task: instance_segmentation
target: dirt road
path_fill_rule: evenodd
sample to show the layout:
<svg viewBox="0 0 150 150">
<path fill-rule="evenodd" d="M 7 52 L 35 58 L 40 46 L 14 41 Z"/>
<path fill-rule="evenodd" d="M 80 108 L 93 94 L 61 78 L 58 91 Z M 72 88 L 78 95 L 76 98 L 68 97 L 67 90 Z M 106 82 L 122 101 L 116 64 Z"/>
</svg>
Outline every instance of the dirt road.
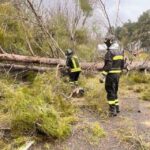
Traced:
<svg viewBox="0 0 150 150">
<path fill-rule="evenodd" d="M 134 95 L 128 95 L 128 97 L 122 97 L 120 102 L 121 108 L 121 112 L 117 117 L 109 118 L 105 118 L 98 115 L 92 111 L 88 108 L 84 107 L 81 107 L 79 111 L 78 116 L 80 120 L 75 126 L 72 134 L 67 140 L 63 141 L 56 141 L 54 145 L 53 144 L 49 144 L 48 140 L 45 144 L 48 147 L 43 149 L 66 150 L 140 150 L 149 150 L 150 148 L 150 103 L 148 102 L 142 101 L 137 98 L 134 93 Z M 84 129 L 86 124 L 97 122 L 98 121 L 103 128 L 106 133 L 106 135 L 104 138 L 100 138 L 96 143 L 91 143 L 90 139 Z M 46 147 L 40 144 L 38 148 L 38 149 L 42 149 Z M 37 146 L 36 144 L 36 148 L 37 150 Z M 140 110 L 141 112 L 138 111 Z"/>
</svg>

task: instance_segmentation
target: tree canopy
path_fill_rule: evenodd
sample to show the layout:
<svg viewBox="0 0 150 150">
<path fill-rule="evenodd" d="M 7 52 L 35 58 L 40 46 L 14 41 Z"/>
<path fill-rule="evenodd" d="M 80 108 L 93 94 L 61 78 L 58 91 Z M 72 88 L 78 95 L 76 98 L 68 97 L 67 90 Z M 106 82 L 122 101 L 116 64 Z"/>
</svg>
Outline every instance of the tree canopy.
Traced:
<svg viewBox="0 0 150 150">
<path fill-rule="evenodd" d="M 141 48 L 143 48 L 147 50 L 149 50 L 150 46 L 150 10 L 149 10 L 145 12 L 144 12 L 139 18 L 137 22 L 131 22 L 130 20 L 121 27 L 118 27 L 116 30 L 116 32 L 117 38 L 121 41 L 125 48 L 128 44 L 129 44 L 133 42 L 135 42 L 135 43 L 139 41 L 141 42 Z"/>
</svg>

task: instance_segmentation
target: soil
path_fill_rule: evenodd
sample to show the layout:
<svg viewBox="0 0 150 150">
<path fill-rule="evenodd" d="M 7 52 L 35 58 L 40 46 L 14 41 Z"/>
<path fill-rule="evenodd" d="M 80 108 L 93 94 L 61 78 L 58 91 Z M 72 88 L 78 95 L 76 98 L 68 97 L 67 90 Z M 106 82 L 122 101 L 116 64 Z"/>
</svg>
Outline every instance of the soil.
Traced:
<svg viewBox="0 0 150 150">
<path fill-rule="evenodd" d="M 79 120 L 77 124 L 76 125 L 75 124 L 73 129 L 72 134 L 67 140 L 61 141 L 55 141 L 55 143 L 51 143 L 50 141 L 46 141 L 46 142 L 41 144 L 41 143 L 32 147 L 31 150 L 42 150 L 46 149 L 55 150 L 149 150 L 150 148 L 150 102 L 143 101 L 139 99 L 138 98 L 136 93 L 132 93 L 134 94 L 127 95 L 127 97 L 124 96 L 120 98 L 120 102 L 121 112 L 116 116 L 118 117 L 104 117 L 96 113 L 89 108 L 81 104 L 79 110 L 78 114 Z M 99 139 L 99 141 L 95 144 L 90 142 L 86 132 L 84 130 L 85 124 L 97 122 L 98 121 L 103 128 L 106 133 L 106 137 Z M 82 101 L 84 99 L 75 99 L 74 102 L 75 104 L 76 102 L 78 107 L 78 101 Z"/>
</svg>

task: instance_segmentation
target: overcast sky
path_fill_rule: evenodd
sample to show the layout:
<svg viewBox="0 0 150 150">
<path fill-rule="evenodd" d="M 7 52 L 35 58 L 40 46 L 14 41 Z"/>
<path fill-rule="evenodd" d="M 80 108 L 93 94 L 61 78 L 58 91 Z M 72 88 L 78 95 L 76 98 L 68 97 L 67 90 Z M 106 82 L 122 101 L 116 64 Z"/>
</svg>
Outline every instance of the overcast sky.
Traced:
<svg viewBox="0 0 150 150">
<path fill-rule="evenodd" d="M 120 4 L 119 11 L 119 18 L 121 19 L 118 19 L 117 26 L 121 26 L 122 24 L 123 23 L 129 21 L 127 20 L 131 20 L 133 22 L 137 21 L 139 17 L 143 12 L 148 10 L 149 8 L 150 10 L 150 0 L 120 0 Z M 118 2 L 119 0 L 103 0 L 104 4 L 105 2 L 107 12 L 108 12 L 110 20 L 111 20 L 111 25 L 115 26 L 117 10 Z M 43 0 L 44 2 L 44 4 L 47 8 L 52 7 L 53 7 L 54 3 L 57 4 L 55 3 L 66 1 L 64 0 Z M 100 19 L 100 17 L 99 12 L 94 11 L 93 13 L 93 17 L 96 19 Z"/>
<path fill-rule="evenodd" d="M 129 19 L 132 21 L 137 21 L 138 17 L 144 12 L 142 11 L 145 11 L 149 9 L 150 9 L 150 0 L 120 0 L 120 7 L 119 15 L 122 21 L 127 21 Z M 113 17 L 115 18 L 116 17 L 115 13 L 116 14 L 117 3 L 119 0 L 103 0 L 105 3 L 107 7 L 107 10 L 109 10 L 109 14 Z M 45 4 L 49 4 L 50 2 L 57 1 L 55 0 L 44 0 L 45 2 Z M 59 0 L 62 1 L 64 0 Z"/>
<path fill-rule="evenodd" d="M 122 21 L 127 21 L 129 19 L 133 21 L 137 21 L 138 17 L 145 11 L 149 9 L 150 9 L 150 0 L 120 0 L 120 8 L 119 15 Z M 107 9 L 109 9 L 109 5 L 111 5 L 110 7 L 112 10 L 112 12 L 115 11 L 117 3 L 116 5 L 116 1 L 119 1 L 117 0 L 106 0 L 107 4 Z"/>
</svg>

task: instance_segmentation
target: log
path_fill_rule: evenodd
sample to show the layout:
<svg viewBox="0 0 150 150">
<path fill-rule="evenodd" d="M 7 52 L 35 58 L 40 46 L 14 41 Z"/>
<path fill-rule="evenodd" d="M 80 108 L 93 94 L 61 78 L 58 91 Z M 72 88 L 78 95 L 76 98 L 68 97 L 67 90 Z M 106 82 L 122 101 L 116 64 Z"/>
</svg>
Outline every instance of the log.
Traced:
<svg viewBox="0 0 150 150">
<path fill-rule="evenodd" d="M 57 66 L 59 64 L 60 66 L 64 66 L 65 64 L 65 60 L 61 59 L 48 58 L 44 57 L 32 56 L 26 56 L 14 54 L 10 54 L 6 53 L 4 54 L 0 54 L 0 60 L 5 61 L 9 61 L 23 63 L 30 63 L 28 64 L 32 63 L 43 64 L 53 66 Z M 88 69 L 97 70 L 101 70 L 103 65 L 103 63 L 83 63 L 82 61 L 81 66 L 83 70 Z"/>
<path fill-rule="evenodd" d="M 42 71 L 47 71 L 52 70 L 49 68 L 55 67 L 59 64 L 60 66 L 64 66 L 65 64 L 65 60 L 61 59 L 57 59 L 51 58 L 42 57 L 34 56 L 36 57 L 30 56 L 26 56 L 13 54 L 3 53 L 5 54 L 0 54 L 0 60 L 3 61 L 10 61 L 15 63 L 16 62 L 21 63 L 25 63 L 25 65 L 19 65 L 13 64 L 15 65 L 9 64 L 0 64 L 0 67 L 8 68 L 12 67 L 17 70 L 26 69 L 30 70 L 39 71 L 44 72 Z M 150 61 L 143 61 L 139 62 L 134 62 L 131 64 L 130 65 L 130 70 L 145 70 L 150 71 Z M 103 63 L 95 63 L 91 62 L 89 63 L 85 62 L 81 62 L 81 68 L 84 70 L 90 70 L 97 71 L 101 71 L 103 67 Z M 33 66 L 32 63 L 40 64 L 44 65 L 48 65 L 48 67 L 45 67 Z M 26 65 L 27 64 L 29 65 Z"/>
<path fill-rule="evenodd" d="M 46 64 L 49 65 L 56 65 L 60 64 L 64 65 L 65 63 L 65 61 L 61 59 L 56 59 L 43 57 L 33 56 L 35 57 L 31 56 L 26 56 L 22 55 L 12 54 L 4 53 L 6 54 L 0 54 L 0 60 L 7 61 L 19 62 L 30 63 Z"/>
<path fill-rule="evenodd" d="M 22 65 L 8 64 L 4 64 L 0 63 L 0 68 L 3 69 L 5 68 L 6 69 L 10 71 L 20 71 L 25 70 L 29 71 L 44 72 L 53 70 L 53 68 L 43 67 L 28 65 Z"/>
</svg>

